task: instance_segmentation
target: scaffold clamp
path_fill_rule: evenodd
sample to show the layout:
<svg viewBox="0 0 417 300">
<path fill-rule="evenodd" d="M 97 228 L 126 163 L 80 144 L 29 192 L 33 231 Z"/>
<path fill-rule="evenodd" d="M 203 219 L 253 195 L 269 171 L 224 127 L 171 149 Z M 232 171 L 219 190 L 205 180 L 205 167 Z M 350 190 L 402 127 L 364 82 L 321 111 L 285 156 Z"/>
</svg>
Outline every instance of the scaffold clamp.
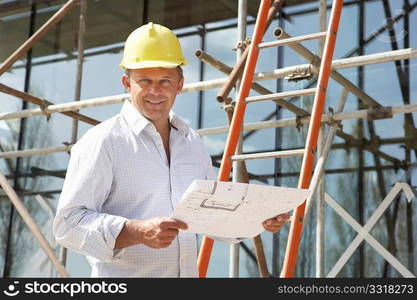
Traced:
<svg viewBox="0 0 417 300">
<path fill-rule="evenodd" d="M 42 100 L 42 103 L 39 104 L 40 109 L 43 111 L 46 117 L 47 121 L 49 121 L 51 116 L 51 114 L 48 110 L 48 106 L 52 104 L 52 103 L 44 99 L 40 99 Z"/>
<path fill-rule="evenodd" d="M 335 120 L 334 117 L 334 109 L 331 107 L 328 108 L 327 117 L 327 121 L 326 123 L 330 126 L 335 126 L 341 130 L 343 129 L 343 125 L 342 125 L 340 120 Z"/>
<path fill-rule="evenodd" d="M 368 109 L 367 116 L 368 120 L 376 120 L 392 118 L 393 117 L 392 108 L 393 107 L 390 106 L 386 107 L 372 107 Z"/>
</svg>

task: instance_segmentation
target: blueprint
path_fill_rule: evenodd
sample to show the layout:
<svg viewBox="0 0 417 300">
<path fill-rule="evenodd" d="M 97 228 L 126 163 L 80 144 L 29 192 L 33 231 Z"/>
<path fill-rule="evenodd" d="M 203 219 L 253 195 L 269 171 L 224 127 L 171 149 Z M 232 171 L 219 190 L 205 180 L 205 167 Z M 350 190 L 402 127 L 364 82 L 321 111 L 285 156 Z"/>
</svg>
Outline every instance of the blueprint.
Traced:
<svg viewBox="0 0 417 300">
<path fill-rule="evenodd" d="M 264 231 L 262 224 L 264 220 L 271 218 L 283 213 L 289 212 L 305 201 L 311 192 L 306 189 L 302 189 L 262 185 L 205 180 L 194 180 L 192 184 L 187 188 L 171 217 L 184 222 L 188 225 L 188 231 L 199 234 L 228 238 L 252 238 Z"/>
</svg>

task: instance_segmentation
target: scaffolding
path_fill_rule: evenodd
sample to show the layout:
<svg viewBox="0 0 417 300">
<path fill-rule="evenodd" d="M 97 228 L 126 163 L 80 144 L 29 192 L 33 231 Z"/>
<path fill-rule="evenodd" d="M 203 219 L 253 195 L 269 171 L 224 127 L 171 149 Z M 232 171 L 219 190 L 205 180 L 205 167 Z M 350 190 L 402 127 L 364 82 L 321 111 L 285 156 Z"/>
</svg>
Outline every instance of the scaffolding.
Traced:
<svg viewBox="0 0 417 300">
<path fill-rule="evenodd" d="M 321 118 L 322 126 L 327 126 L 328 132 L 319 143 L 313 176 L 309 188 L 315 192 L 306 202 L 306 221 L 313 204 L 313 198 L 317 203 L 316 277 L 335 277 L 361 242 L 367 240 L 386 261 L 384 276 L 389 263 L 404 277 L 414 277 L 412 201 L 416 193 L 408 182 L 396 183 L 390 192 L 386 192 L 383 170 L 391 168 L 408 170 L 411 166 L 411 151 L 417 156 L 417 149 L 412 142 L 417 136 L 412 113 L 417 111 L 417 104 L 410 104 L 410 83 L 409 60 L 417 57 L 417 49 L 409 47 L 409 36 L 405 34 L 403 50 L 397 43 L 393 23 L 403 20 L 404 32 L 409 32 L 409 13 L 415 9 L 417 3 L 410 4 L 408 0 L 404 0 L 404 12 L 393 17 L 388 0 L 383 0 L 385 18 L 390 21 L 366 38 L 364 32 L 364 2 L 359 0 L 359 47 L 349 51 L 344 58 L 332 60 L 330 77 L 343 87 L 337 109 L 323 114 Z M 280 157 L 297 156 L 303 155 L 305 149 L 291 149 L 242 154 L 242 142 L 258 130 L 269 128 L 301 127 L 309 123 L 311 116 L 309 112 L 293 104 L 293 99 L 301 95 L 310 95 L 316 90 L 310 87 L 316 82 L 311 80 L 309 86 L 300 93 L 287 92 L 273 93 L 259 83 L 266 80 L 303 80 L 319 73 L 323 42 L 318 48 L 318 56 L 300 44 L 304 41 L 324 37 L 326 25 L 328 4 L 326 0 L 319 0 L 319 25 L 321 33 L 294 38 L 279 27 L 273 31 L 277 41 L 260 43 L 259 48 L 275 47 L 285 43 L 309 63 L 287 67 L 280 65 L 275 70 L 255 74 L 251 88 L 261 95 L 246 98 L 246 103 L 265 101 L 273 101 L 280 109 L 285 109 L 296 115 L 291 118 L 273 120 L 277 112 L 272 113 L 262 121 L 244 124 L 236 153 L 231 158 L 233 165 L 233 180 L 248 183 L 250 179 L 265 180 L 279 175 L 296 177 L 299 173 L 283 174 L 255 175 L 247 172 L 244 161 L 249 160 L 274 158 L 276 163 Z M 73 119 L 70 141 L 63 146 L 43 149 L 21 149 L 20 143 L 17 151 L 0 151 L 0 160 L 63 152 L 70 153 L 72 145 L 77 142 L 78 121 L 95 126 L 99 121 L 79 113 L 80 109 L 121 103 L 130 97 L 126 94 L 81 100 L 81 93 L 87 0 L 68 0 L 51 18 L 0 65 L 0 77 L 25 55 L 30 55 L 31 48 L 56 24 L 76 7 L 80 7 L 79 27 L 77 39 L 77 71 L 74 101 L 60 104 L 36 97 L 26 91 L 20 91 L 0 83 L 0 91 L 39 106 L 33 109 L 24 108 L 20 111 L 0 113 L 0 120 L 24 119 L 34 116 L 45 116 L 49 119 L 52 114 L 61 113 Z M 362 213 L 357 222 L 330 196 L 324 192 L 325 176 L 325 162 L 332 148 L 336 150 L 338 145 L 341 149 L 358 148 L 360 158 L 358 182 L 359 188 L 358 202 L 363 212 L 364 200 L 364 172 L 371 169 L 376 171 L 378 184 L 384 199 L 376 212 L 366 224 Z M 247 14 L 247 0 L 238 0 L 237 64 L 232 68 L 205 52 L 204 45 L 194 54 L 201 60 L 200 81 L 185 85 L 181 93 L 199 92 L 199 101 L 201 107 L 203 90 L 220 89 L 216 99 L 223 104 L 229 125 L 234 111 L 234 103 L 229 95 L 233 87 L 239 93 L 239 82 L 251 44 L 246 38 Z M 364 91 L 363 78 L 364 66 L 394 61 L 404 105 L 385 107 Z M 324 273 L 324 206 L 326 202 L 359 234 L 328 274 Z M 30 191 L 16 191 L 7 179 L 17 180 L 17 176 L 0 174 L 0 185 L 62 278 L 70 276 L 65 269 L 66 251 L 62 250 L 59 259 L 17 194 L 28 195 Z M 408 247 L 410 254 L 407 267 L 398 261 L 395 256 L 395 225 L 398 208 L 397 201 L 392 214 L 386 209 L 402 191 L 408 200 L 407 209 Z M 229 277 L 239 277 L 239 248 L 243 248 L 257 263 L 261 278 L 271 276 L 268 270 L 260 236 L 254 239 L 256 258 L 245 244 L 231 246 Z M 374 120 L 390 119 L 397 114 L 405 114 L 405 137 L 382 141 L 375 133 Z M 391 51 L 364 55 L 364 46 L 384 32 L 389 32 Z M 383 214 L 387 221 L 388 249 L 384 248 L 369 232 L 372 227 Z M 404 143 L 407 160 L 403 161 L 379 149 L 382 144 Z M 203 136 L 225 134 L 229 132 L 229 126 L 201 128 L 201 109 L 197 133 Z M 229 76 L 213 80 L 203 80 L 202 71 L 205 63 Z M 345 120 L 357 120 L 361 133 L 359 137 L 355 137 L 342 130 L 341 123 Z M 358 67 L 358 85 L 353 83 L 337 71 L 341 69 Z M 269 12 L 267 28 L 284 5 L 284 0 L 274 0 Z M 358 99 L 358 111 L 342 112 L 349 93 Z M 364 167 L 363 151 L 372 153 L 376 167 Z M 35 176 L 40 173 L 51 174 L 55 171 L 33 170 L 33 174 L 19 174 L 19 176 Z M 363 125 L 366 120 L 370 133 L 370 139 L 365 138 Z M 339 145 L 332 143 L 335 135 L 346 142 Z M 222 154 L 213 157 L 213 164 L 218 167 Z M 388 161 L 393 166 L 382 166 L 381 159 Z M 363 278 L 364 271 L 361 263 L 359 275 Z M 360 251 L 360 260 L 364 259 L 363 247 Z M 56 171 L 63 177 L 65 170 Z M 204 36 L 204 24 L 199 33 Z M 32 61 L 28 58 L 28 68 Z"/>
</svg>

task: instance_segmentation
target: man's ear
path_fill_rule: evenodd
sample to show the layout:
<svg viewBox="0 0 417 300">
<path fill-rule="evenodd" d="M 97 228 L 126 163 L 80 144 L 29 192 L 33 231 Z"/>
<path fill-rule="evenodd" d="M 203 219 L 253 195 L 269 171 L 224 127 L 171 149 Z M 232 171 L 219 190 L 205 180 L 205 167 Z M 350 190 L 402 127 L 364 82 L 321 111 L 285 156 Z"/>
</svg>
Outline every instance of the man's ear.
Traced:
<svg viewBox="0 0 417 300">
<path fill-rule="evenodd" d="M 179 82 L 178 88 L 177 90 L 177 94 L 179 94 L 182 90 L 184 83 L 184 78 L 181 78 Z"/>
<path fill-rule="evenodd" d="M 122 83 L 125 88 L 129 93 L 130 91 L 130 78 L 125 74 L 123 74 L 121 78 Z"/>
</svg>

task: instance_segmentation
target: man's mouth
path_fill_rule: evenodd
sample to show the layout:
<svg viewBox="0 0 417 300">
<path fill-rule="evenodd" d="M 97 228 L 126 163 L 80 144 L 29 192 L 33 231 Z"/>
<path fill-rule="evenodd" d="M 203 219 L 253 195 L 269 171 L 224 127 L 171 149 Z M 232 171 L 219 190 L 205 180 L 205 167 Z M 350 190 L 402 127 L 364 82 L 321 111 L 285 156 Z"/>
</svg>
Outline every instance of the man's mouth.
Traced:
<svg viewBox="0 0 417 300">
<path fill-rule="evenodd" d="M 166 101 L 162 100 L 151 100 L 145 99 L 146 102 L 153 105 L 158 105 Z"/>
</svg>

